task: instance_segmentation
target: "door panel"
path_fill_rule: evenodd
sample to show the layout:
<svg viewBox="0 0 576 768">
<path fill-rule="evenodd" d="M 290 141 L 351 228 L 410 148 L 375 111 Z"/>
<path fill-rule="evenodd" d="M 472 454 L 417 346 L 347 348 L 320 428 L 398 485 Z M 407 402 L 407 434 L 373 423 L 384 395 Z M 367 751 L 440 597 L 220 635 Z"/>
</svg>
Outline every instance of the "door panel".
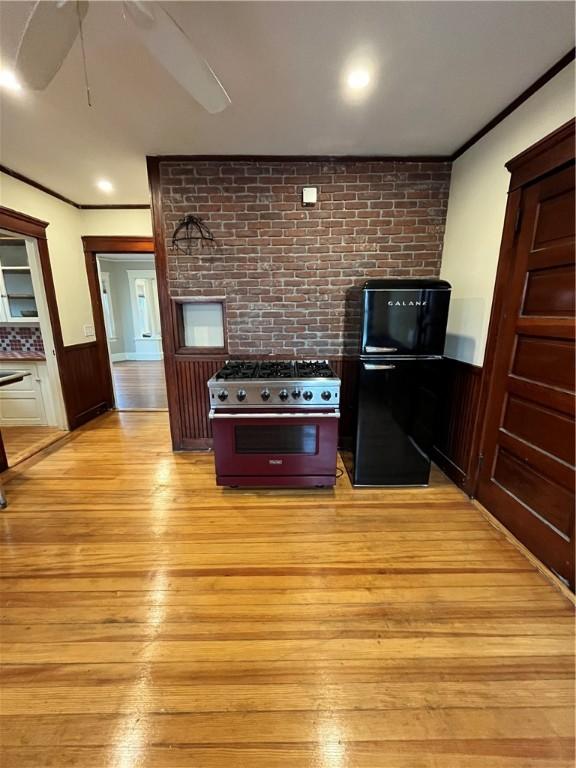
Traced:
<svg viewBox="0 0 576 768">
<path fill-rule="evenodd" d="M 440 361 L 387 359 L 380 362 L 381 368 L 370 369 L 371 362 L 359 361 L 358 390 L 358 419 L 354 463 L 354 486 L 394 486 L 427 485 L 429 480 L 430 458 L 434 433 L 434 423 L 437 405 L 438 379 L 440 375 Z"/>
<path fill-rule="evenodd" d="M 521 399 L 511 396 L 508 400 L 503 420 L 503 429 L 515 435 L 538 448 L 556 456 L 567 463 L 572 463 L 575 447 L 573 419 L 561 413 Z"/>
<path fill-rule="evenodd" d="M 548 522 L 565 535 L 569 535 L 570 529 L 572 509 L 572 493 L 538 472 L 536 468 L 522 461 L 502 448 L 499 448 L 494 471 L 494 480 L 503 488 L 512 494 L 532 512 Z"/>
<path fill-rule="evenodd" d="M 574 314 L 574 292 L 570 288 L 575 283 L 575 270 L 573 264 L 531 271 L 528 275 L 523 311 L 523 315 L 565 316 Z"/>
<path fill-rule="evenodd" d="M 572 220 L 575 204 L 575 196 L 574 189 L 562 190 L 556 195 L 552 195 L 540 201 L 537 216 L 537 222 L 534 235 L 533 250 L 556 243 L 561 239 L 573 237 L 574 233 Z"/>
<path fill-rule="evenodd" d="M 13 362 L 0 364 L 1 368 L 5 370 L 22 370 L 31 373 L 21 381 L 0 388 L 0 423 L 4 426 L 39 426 L 47 424 L 39 375 L 35 364 L 18 362 L 17 367 Z"/>
<path fill-rule="evenodd" d="M 573 354 L 574 346 L 573 342 L 551 338 L 545 339 L 526 336 L 518 336 L 516 349 L 513 361 L 512 373 L 517 376 L 546 385 L 572 391 L 574 390 L 574 383 Z"/>
<path fill-rule="evenodd" d="M 574 555 L 574 313 L 575 301 L 574 278 L 574 169 L 573 165 L 523 189 L 521 204 L 521 225 L 517 234 L 498 333 L 482 449 L 483 459 L 477 494 L 480 501 L 547 565 L 573 585 Z"/>
</svg>

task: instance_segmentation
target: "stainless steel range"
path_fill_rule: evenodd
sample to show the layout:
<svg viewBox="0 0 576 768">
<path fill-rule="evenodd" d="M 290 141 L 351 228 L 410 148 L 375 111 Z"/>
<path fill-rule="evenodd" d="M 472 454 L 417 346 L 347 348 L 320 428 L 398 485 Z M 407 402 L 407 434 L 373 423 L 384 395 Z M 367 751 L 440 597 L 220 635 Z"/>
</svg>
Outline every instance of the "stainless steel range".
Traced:
<svg viewBox="0 0 576 768">
<path fill-rule="evenodd" d="M 244 486 L 326 487 L 334 485 L 336 476 L 337 446 L 340 393 L 340 381 L 327 361 L 229 361 L 208 382 L 217 479 L 219 485 Z"/>
</svg>

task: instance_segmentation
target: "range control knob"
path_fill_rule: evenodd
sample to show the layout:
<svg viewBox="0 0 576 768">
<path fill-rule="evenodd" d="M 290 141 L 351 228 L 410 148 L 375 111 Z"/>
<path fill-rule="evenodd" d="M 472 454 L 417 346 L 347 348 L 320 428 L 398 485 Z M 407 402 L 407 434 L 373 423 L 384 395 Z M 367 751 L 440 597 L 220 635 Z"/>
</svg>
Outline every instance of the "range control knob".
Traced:
<svg viewBox="0 0 576 768">
<path fill-rule="evenodd" d="M 288 391 L 286 389 L 282 389 L 279 393 L 279 397 L 282 401 L 286 401 L 288 399 L 289 395 Z"/>
<path fill-rule="evenodd" d="M 239 389 L 237 393 L 237 397 L 238 401 L 244 401 L 246 398 L 247 394 L 245 390 L 243 389 Z"/>
<path fill-rule="evenodd" d="M 301 391 L 297 389 L 296 389 L 291 392 L 291 394 L 293 399 L 299 399 L 301 395 Z"/>
<path fill-rule="evenodd" d="M 313 397 L 313 393 L 310 391 L 304 391 L 303 396 L 303 397 L 305 400 L 310 401 Z"/>
<path fill-rule="evenodd" d="M 262 400 L 266 401 L 270 399 L 270 391 L 267 389 L 265 389 L 261 391 L 261 396 Z"/>
<path fill-rule="evenodd" d="M 220 390 L 217 395 L 219 400 L 223 402 L 224 401 L 228 398 L 228 392 L 225 390 Z"/>
<path fill-rule="evenodd" d="M 322 399 L 326 401 L 330 400 L 332 396 L 331 392 L 329 391 L 323 391 L 321 394 Z"/>
</svg>

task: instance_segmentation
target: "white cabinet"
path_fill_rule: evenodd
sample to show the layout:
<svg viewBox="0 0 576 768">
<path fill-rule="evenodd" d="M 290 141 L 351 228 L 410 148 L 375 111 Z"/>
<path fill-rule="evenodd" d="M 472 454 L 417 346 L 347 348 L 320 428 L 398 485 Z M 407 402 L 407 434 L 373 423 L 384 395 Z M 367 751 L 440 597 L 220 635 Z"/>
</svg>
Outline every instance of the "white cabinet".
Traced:
<svg viewBox="0 0 576 768">
<path fill-rule="evenodd" d="M 29 362 L 20 360 L 0 361 L 0 370 L 25 371 L 31 373 L 21 381 L 0 388 L 0 426 L 38 426 L 47 424 L 46 412 L 42 387 L 43 378 L 46 378 L 46 364 L 42 362 Z"/>
<path fill-rule="evenodd" d="M 5 238 L 0 238 L 0 322 L 30 322 L 38 319 L 38 312 L 35 294 L 33 275 L 25 241 Z"/>
</svg>

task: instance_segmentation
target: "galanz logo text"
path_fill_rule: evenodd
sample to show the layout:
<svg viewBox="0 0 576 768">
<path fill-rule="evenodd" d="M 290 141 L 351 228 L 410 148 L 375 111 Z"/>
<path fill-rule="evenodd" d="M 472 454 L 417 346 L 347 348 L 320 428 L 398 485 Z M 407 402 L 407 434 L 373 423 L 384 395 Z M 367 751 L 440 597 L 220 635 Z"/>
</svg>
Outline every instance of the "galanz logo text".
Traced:
<svg viewBox="0 0 576 768">
<path fill-rule="evenodd" d="M 400 306 L 413 307 L 426 306 L 427 301 L 419 301 L 388 301 L 388 306 Z"/>
</svg>

